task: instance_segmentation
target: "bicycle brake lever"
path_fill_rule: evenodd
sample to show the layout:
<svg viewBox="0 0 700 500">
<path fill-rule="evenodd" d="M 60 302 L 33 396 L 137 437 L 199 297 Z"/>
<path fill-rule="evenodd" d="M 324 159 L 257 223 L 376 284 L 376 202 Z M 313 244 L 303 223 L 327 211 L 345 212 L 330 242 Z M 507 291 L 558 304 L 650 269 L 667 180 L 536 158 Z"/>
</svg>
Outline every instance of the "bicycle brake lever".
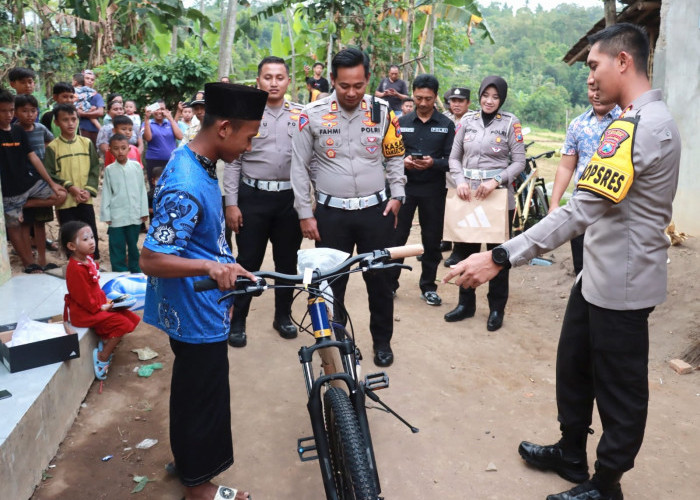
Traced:
<svg viewBox="0 0 700 500">
<path fill-rule="evenodd" d="M 396 268 L 405 269 L 411 271 L 413 270 L 412 266 L 406 265 L 407 264 L 394 263 L 388 263 L 390 264 L 385 264 L 376 267 L 383 269 L 392 268 Z"/>
</svg>

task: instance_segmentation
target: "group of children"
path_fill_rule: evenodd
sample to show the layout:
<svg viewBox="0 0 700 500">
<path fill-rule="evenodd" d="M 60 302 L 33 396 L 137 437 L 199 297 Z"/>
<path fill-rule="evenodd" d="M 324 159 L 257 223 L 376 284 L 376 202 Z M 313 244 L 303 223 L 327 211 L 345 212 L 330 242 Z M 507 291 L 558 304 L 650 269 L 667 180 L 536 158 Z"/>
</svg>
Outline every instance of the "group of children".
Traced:
<svg viewBox="0 0 700 500">
<path fill-rule="evenodd" d="M 0 89 L 0 170 L 4 213 L 8 236 L 27 273 L 39 273 L 58 266 L 46 262 L 46 238 L 45 223 L 53 220 L 53 206 L 61 229 L 61 243 L 69 261 L 66 271 L 67 293 L 64 318 L 75 326 L 92 327 L 102 340 L 93 354 L 95 376 L 104 380 L 114 349 L 122 336 L 134 330 L 140 318 L 129 311 L 115 311 L 99 285 L 99 249 L 93 200 L 97 196 L 102 173 L 97 149 L 91 140 L 78 134 L 79 120 L 76 105 L 88 110 L 86 103 L 94 89 L 57 82 L 53 89 L 54 107 L 38 120 L 39 104 L 34 96 L 34 72 L 18 67 L 10 72 L 10 83 L 18 95 Z M 127 115 L 116 115 L 108 126 L 111 130 L 102 149 L 105 160 L 100 219 L 108 225 L 110 260 L 113 271 L 140 272 L 138 242 L 141 225 L 148 220 L 149 204 L 139 148 L 129 142 L 134 134 L 134 121 Z M 31 234 L 38 253 L 35 263 L 31 246 Z M 148 180 L 155 185 L 156 178 Z"/>
</svg>

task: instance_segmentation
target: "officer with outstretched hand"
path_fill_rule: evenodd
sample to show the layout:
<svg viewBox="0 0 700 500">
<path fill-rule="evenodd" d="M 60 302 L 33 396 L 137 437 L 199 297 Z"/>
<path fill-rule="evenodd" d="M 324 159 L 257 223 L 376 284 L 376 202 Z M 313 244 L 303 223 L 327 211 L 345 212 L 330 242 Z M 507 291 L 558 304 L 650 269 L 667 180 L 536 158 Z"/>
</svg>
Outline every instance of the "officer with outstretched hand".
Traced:
<svg viewBox="0 0 700 500">
<path fill-rule="evenodd" d="M 463 287 L 476 287 L 494 277 L 501 269 L 527 263 L 532 257 L 552 250 L 586 230 L 583 270 L 573 286 L 564 318 L 557 355 L 556 376 L 556 398 L 562 438 L 554 445 L 542 446 L 522 441 L 518 451 L 525 461 L 541 469 L 554 471 L 564 478 L 582 484 L 567 491 L 546 497 L 550 500 L 623 500 L 620 477 L 633 466 L 644 436 L 649 396 L 648 379 L 649 315 L 666 297 L 668 240 L 664 232 L 671 219 L 672 203 L 677 187 L 681 146 L 679 132 L 658 90 L 652 90 L 647 73 L 649 40 L 643 27 L 620 22 L 589 37 L 591 48 L 587 61 L 590 71 L 587 82 L 602 104 L 617 103 L 624 112 L 606 128 L 594 154 L 577 184 L 577 191 L 568 204 L 556 210 L 526 232 L 489 252 L 474 254 L 451 270 L 443 280 L 455 279 Z M 589 481 L 586 445 L 595 400 L 604 428 L 597 449 L 595 473 Z"/>
</svg>

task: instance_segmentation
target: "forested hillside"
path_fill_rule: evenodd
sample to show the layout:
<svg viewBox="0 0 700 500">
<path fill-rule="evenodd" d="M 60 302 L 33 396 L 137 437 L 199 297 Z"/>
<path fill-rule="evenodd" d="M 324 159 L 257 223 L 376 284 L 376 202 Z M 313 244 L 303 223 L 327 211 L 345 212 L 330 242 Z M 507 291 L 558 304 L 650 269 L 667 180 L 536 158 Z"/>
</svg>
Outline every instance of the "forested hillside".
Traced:
<svg viewBox="0 0 700 500">
<path fill-rule="evenodd" d="M 482 9 L 482 13 L 495 39 L 495 45 L 477 38 L 471 47 L 465 47 L 466 29 L 454 31 L 450 43 L 463 48 L 455 51 L 453 57 L 454 65 L 439 68 L 436 72 L 445 86 L 464 85 L 476 91 L 482 78 L 487 75 L 496 74 L 505 78 L 510 85 L 506 108 L 519 116 L 524 123 L 559 131 L 565 127 L 567 111 L 569 118 L 579 113 L 588 105 L 586 87 L 587 68 L 578 62 L 572 68 L 562 61 L 564 55 L 576 41 L 588 31 L 603 15 L 603 7 L 585 9 L 572 4 L 560 5 L 552 11 L 521 9 L 514 13 L 510 8 L 496 5 Z M 453 31 L 449 24 L 444 30 Z"/>
</svg>

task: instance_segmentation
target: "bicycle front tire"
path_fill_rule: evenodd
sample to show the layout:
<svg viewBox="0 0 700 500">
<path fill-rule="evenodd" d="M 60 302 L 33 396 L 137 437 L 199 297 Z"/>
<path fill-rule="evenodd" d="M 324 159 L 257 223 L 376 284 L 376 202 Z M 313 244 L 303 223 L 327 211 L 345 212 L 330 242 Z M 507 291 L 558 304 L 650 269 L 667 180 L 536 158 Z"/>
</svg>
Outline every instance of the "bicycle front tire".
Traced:
<svg viewBox="0 0 700 500">
<path fill-rule="evenodd" d="M 368 445 L 361 432 L 356 413 L 347 395 L 341 388 L 331 387 L 324 393 L 324 409 L 329 446 L 329 450 L 337 494 L 340 500 L 378 500 L 378 488 L 375 482 L 375 476 L 370 466 Z"/>
</svg>

